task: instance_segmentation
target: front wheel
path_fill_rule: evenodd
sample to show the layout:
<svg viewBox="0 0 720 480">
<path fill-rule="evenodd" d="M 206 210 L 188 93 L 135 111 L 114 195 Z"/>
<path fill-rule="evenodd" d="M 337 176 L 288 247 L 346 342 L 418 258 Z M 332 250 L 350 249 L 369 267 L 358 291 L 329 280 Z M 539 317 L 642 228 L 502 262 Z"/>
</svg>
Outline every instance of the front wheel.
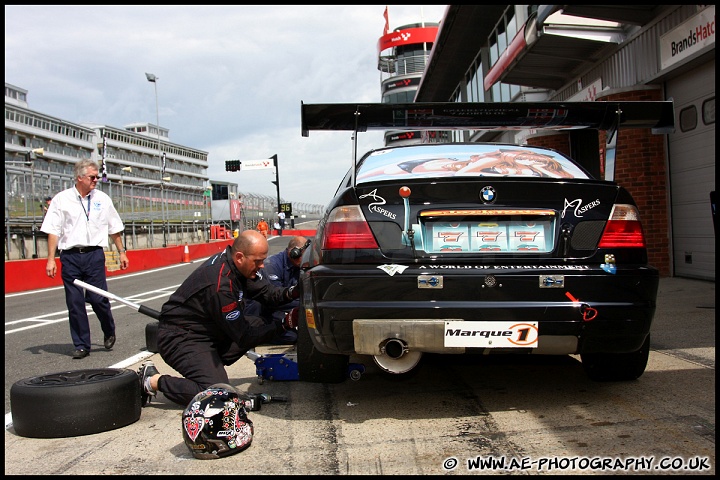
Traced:
<svg viewBox="0 0 720 480">
<path fill-rule="evenodd" d="M 297 348 L 297 356 L 299 380 L 314 383 L 341 383 L 348 377 L 349 356 L 336 354 L 325 354 L 317 350 L 311 338 L 307 324 L 304 309 L 300 308 L 299 313 Z"/>
<path fill-rule="evenodd" d="M 603 353 L 581 354 L 581 359 L 583 367 L 586 373 L 592 380 L 599 381 L 625 381 L 634 380 L 638 378 L 643 374 L 648 362 L 649 352 L 650 335 L 648 334 L 642 346 L 637 351 L 628 353 Z"/>
</svg>

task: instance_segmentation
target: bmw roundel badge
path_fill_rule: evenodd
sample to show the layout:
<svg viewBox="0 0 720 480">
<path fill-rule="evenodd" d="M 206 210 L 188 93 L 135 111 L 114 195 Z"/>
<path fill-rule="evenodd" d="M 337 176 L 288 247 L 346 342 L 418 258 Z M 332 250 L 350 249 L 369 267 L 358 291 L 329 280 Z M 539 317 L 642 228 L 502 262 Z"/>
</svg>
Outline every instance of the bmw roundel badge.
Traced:
<svg viewBox="0 0 720 480">
<path fill-rule="evenodd" d="M 495 189 L 491 186 L 486 186 L 482 188 L 480 193 L 480 197 L 483 202 L 487 204 L 495 202 L 496 198 L 496 193 Z"/>
</svg>

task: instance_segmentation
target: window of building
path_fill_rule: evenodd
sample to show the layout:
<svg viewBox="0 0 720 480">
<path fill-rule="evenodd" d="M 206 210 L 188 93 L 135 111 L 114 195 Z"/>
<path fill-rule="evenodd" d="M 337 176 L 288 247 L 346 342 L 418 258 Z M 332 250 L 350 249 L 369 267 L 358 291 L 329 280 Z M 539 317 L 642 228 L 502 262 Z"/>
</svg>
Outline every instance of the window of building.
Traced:
<svg viewBox="0 0 720 480">
<path fill-rule="evenodd" d="M 489 47 L 490 63 L 491 66 L 494 65 L 499 58 L 500 53 L 498 49 L 498 44 L 497 33 L 493 32 L 489 37 L 488 42 Z"/>
<path fill-rule="evenodd" d="M 514 8 L 510 8 L 505 12 L 506 22 L 506 27 L 508 43 L 509 44 L 513 41 L 518 31 L 517 19 Z"/>
<path fill-rule="evenodd" d="M 697 111 L 696 106 L 692 105 L 687 107 L 680 111 L 679 120 L 680 128 L 682 132 L 686 132 L 695 129 L 697 126 Z"/>
<path fill-rule="evenodd" d="M 481 68 L 482 64 L 477 60 L 472 64 L 471 69 L 468 73 L 467 90 L 467 102 L 484 102 L 485 95 L 484 94 L 482 69 Z"/>
<path fill-rule="evenodd" d="M 702 105 L 702 115 L 704 125 L 715 124 L 715 97 L 705 100 Z"/>
<path fill-rule="evenodd" d="M 213 184 L 212 195 L 212 200 L 228 200 L 229 196 L 228 185 L 218 184 Z"/>
<path fill-rule="evenodd" d="M 385 95 L 382 99 L 382 103 L 388 103 L 392 104 L 403 103 L 413 103 L 416 92 L 416 88 L 415 89 L 402 92 L 397 92 L 389 95 Z"/>
</svg>

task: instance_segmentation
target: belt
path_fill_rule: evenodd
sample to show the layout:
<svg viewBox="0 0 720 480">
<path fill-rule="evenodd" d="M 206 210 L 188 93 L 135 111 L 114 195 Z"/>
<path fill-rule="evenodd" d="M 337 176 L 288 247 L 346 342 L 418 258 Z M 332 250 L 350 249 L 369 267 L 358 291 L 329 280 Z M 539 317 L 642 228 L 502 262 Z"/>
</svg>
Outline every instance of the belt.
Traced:
<svg viewBox="0 0 720 480">
<path fill-rule="evenodd" d="M 77 253 L 83 254 L 81 253 L 87 253 L 100 249 L 104 248 L 100 246 L 84 246 L 82 247 L 76 247 L 69 249 L 64 250 L 60 253 L 66 254 Z"/>
</svg>

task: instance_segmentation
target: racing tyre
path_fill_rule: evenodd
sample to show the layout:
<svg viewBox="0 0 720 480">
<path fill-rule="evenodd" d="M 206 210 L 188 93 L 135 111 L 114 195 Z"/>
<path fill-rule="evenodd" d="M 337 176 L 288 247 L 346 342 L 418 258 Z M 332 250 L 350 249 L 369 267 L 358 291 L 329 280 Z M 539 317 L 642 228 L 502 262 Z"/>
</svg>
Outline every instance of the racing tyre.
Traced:
<svg viewBox="0 0 720 480">
<path fill-rule="evenodd" d="M 648 334 L 645 341 L 639 350 L 634 352 L 617 354 L 609 353 L 603 353 L 581 354 L 581 359 L 583 367 L 586 373 L 592 380 L 599 381 L 625 381 L 634 380 L 638 378 L 643 374 L 648 362 L 649 352 L 650 335 Z"/>
<path fill-rule="evenodd" d="M 159 352 L 157 344 L 157 333 L 159 325 L 158 321 L 150 322 L 146 325 L 145 329 L 146 347 L 149 352 L 155 353 Z"/>
<path fill-rule="evenodd" d="M 325 354 L 317 350 L 311 339 L 305 316 L 304 309 L 300 307 L 299 314 L 297 348 L 297 354 L 298 372 L 299 380 L 314 383 L 342 383 L 348 376 L 349 356 L 334 354 Z"/>
<path fill-rule="evenodd" d="M 137 374 L 133 370 L 112 368 L 101 368 L 61 372 L 27 378 L 16 382 L 11 386 L 10 395 L 12 422 L 16 433 L 20 436 L 34 438 L 60 438 L 87 435 L 115 429 L 134 423 L 141 417 L 141 393 Z"/>
</svg>

